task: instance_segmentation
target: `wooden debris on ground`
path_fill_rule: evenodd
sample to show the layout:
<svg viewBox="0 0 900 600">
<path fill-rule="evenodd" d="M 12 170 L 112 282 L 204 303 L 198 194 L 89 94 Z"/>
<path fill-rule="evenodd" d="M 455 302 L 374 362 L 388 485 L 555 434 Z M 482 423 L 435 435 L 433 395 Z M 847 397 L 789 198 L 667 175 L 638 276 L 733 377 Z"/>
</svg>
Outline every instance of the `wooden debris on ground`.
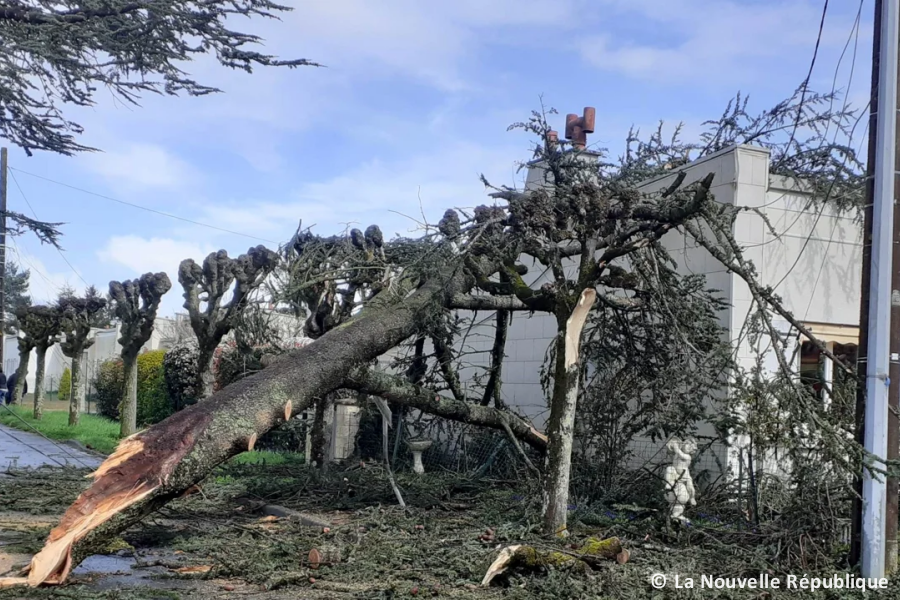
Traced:
<svg viewBox="0 0 900 600">
<path fill-rule="evenodd" d="M 615 537 L 603 539 L 591 538 L 587 539 L 582 545 L 569 552 L 554 550 L 546 551 L 527 545 L 514 545 L 503 548 L 488 569 L 482 581 L 481 586 L 489 586 L 494 578 L 512 568 L 519 567 L 529 569 L 565 567 L 587 568 L 604 560 L 615 560 L 620 564 L 625 564 L 630 558 L 629 550 L 623 548 L 619 539 Z"/>
<path fill-rule="evenodd" d="M 339 548 L 332 546 L 322 546 L 324 547 L 314 548 L 308 553 L 308 563 L 310 568 L 315 570 L 322 566 L 330 566 L 341 562 L 341 552 Z"/>
</svg>

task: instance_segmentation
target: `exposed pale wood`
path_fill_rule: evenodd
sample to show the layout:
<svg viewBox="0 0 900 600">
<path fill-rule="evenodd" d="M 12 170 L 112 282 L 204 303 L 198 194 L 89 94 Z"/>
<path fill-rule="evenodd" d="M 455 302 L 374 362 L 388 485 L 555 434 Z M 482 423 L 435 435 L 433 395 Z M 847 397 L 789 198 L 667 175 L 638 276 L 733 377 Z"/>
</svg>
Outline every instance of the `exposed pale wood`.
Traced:
<svg viewBox="0 0 900 600">
<path fill-rule="evenodd" d="M 289 399 L 285 405 L 284 412 L 284 417 L 285 421 L 287 421 L 291 419 L 292 415 L 292 403 Z"/>
<path fill-rule="evenodd" d="M 492 580 L 498 575 L 502 574 L 510 565 L 517 550 L 523 546 L 520 545 L 514 545 L 502 549 L 497 557 L 492 563 L 488 569 L 481 583 L 482 586 L 489 586 Z"/>
<path fill-rule="evenodd" d="M 247 451 L 251 451 L 254 449 L 257 439 L 257 435 L 258 434 L 254 433 L 249 437 Z"/>
<path fill-rule="evenodd" d="M 565 341 L 565 365 L 568 370 L 579 361 L 580 342 L 582 331 L 589 313 L 596 299 L 597 294 L 595 289 L 590 288 L 583 290 L 577 305 L 569 319 L 568 318 Z"/>
</svg>

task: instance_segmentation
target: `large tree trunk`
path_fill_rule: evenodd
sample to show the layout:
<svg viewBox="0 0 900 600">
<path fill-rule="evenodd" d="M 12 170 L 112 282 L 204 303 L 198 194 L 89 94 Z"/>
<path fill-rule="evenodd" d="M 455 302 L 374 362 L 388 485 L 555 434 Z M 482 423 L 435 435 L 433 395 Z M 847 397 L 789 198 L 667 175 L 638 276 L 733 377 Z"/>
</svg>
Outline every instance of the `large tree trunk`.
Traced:
<svg viewBox="0 0 900 600">
<path fill-rule="evenodd" d="M 84 400 L 84 390 L 82 385 L 81 366 L 81 360 L 80 351 L 72 357 L 71 378 L 71 390 L 68 423 L 70 427 L 79 425 L 80 415 L 83 410 Z"/>
<path fill-rule="evenodd" d="M 123 397 L 120 412 L 120 437 L 125 438 L 129 437 L 137 431 L 137 425 L 136 421 L 137 413 L 137 355 L 123 355 Z"/>
<path fill-rule="evenodd" d="M 36 374 L 34 392 L 34 410 L 33 415 L 35 420 L 41 420 L 43 411 L 44 387 L 45 361 L 47 349 L 46 347 L 36 349 Z"/>
<path fill-rule="evenodd" d="M 567 536 L 567 517 L 572 450 L 574 433 L 574 420 L 576 412 L 580 370 L 579 349 L 581 334 L 587 317 L 596 298 L 596 290 L 586 289 L 582 293 L 577 305 L 566 322 L 560 324 L 562 330 L 556 344 L 554 388 L 547 434 L 549 440 L 543 494 L 543 505 L 544 533 L 552 535 Z"/>
<path fill-rule="evenodd" d="M 21 401 L 24 401 L 23 394 L 27 376 L 31 349 L 27 351 L 20 350 L 19 354 L 20 358 L 19 364 L 16 370 L 16 384 L 14 390 L 9 390 L 12 395 L 10 404 L 17 404 Z"/>
<path fill-rule="evenodd" d="M 351 321 L 331 331 L 310 345 L 292 352 L 289 358 L 228 386 L 207 400 L 194 405 L 150 428 L 123 440 L 114 454 L 107 459 L 94 474 L 94 482 L 67 511 L 58 526 L 51 532 L 43 549 L 33 558 L 27 581 L 32 586 L 63 581 L 78 563 L 98 549 L 111 537 L 180 495 L 207 476 L 216 466 L 253 445 L 257 438 L 309 406 L 312 400 L 340 388 L 351 370 L 376 358 L 416 333 L 419 324 L 440 309 L 451 293 L 465 291 L 466 280 L 460 275 L 448 280 L 436 279 L 427 283 L 404 300 L 371 306 Z"/>
</svg>

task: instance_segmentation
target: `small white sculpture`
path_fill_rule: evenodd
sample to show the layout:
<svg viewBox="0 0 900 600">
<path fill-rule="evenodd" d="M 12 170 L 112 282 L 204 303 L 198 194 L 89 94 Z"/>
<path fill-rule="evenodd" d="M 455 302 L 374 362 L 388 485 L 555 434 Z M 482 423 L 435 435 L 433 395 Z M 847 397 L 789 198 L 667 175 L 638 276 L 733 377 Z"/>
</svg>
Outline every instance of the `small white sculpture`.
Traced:
<svg viewBox="0 0 900 600">
<path fill-rule="evenodd" d="M 692 438 L 686 440 L 672 439 L 667 443 L 666 448 L 672 456 L 672 464 L 666 467 L 664 477 L 666 485 L 666 491 L 667 499 L 671 505 L 670 519 L 687 522 L 684 512 L 686 504 L 696 506 L 695 491 L 689 468 L 692 461 L 692 456 L 697 450 L 697 444 Z"/>
<path fill-rule="evenodd" d="M 413 455 L 414 464 L 412 469 L 415 473 L 420 475 L 425 473 L 422 457 L 423 452 L 432 446 L 432 440 L 426 439 L 421 439 L 417 440 L 411 440 L 406 443 Z"/>
</svg>

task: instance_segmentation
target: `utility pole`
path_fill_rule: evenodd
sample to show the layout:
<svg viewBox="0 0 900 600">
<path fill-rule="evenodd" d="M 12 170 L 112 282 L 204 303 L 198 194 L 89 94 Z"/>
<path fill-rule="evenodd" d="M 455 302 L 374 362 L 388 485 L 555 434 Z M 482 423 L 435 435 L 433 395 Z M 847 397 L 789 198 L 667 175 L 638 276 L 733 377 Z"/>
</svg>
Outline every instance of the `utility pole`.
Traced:
<svg viewBox="0 0 900 600">
<path fill-rule="evenodd" d="M 900 97 L 897 97 L 894 113 L 896 119 L 893 143 L 895 152 L 893 180 L 894 184 L 894 204 L 892 246 L 891 291 L 890 316 L 890 343 L 888 406 L 887 459 L 895 461 L 900 460 L 900 212 L 896 206 L 896 198 L 900 188 Z M 887 478 L 885 568 L 887 576 L 894 574 L 898 566 L 898 522 L 900 516 L 900 480 L 895 476 Z M 896 67 L 900 70 L 900 58 Z M 895 50 L 900 56 L 900 47 Z M 896 75 L 900 80 L 900 71 Z"/>
<path fill-rule="evenodd" d="M 874 160 L 874 191 L 872 206 L 871 250 L 868 327 L 864 432 L 864 447 L 869 454 L 882 460 L 887 458 L 888 450 L 887 430 L 890 351 L 891 285 L 891 262 L 893 254 L 895 141 L 897 117 L 897 85 L 898 51 L 900 47 L 900 4 L 894 0 L 882 3 L 881 33 L 879 59 L 878 111 Z M 885 529 L 887 512 L 885 476 L 864 470 L 862 490 L 861 574 L 868 578 L 882 578 L 885 573 Z"/>
<path fill-rule="evenodd" d="M 859 340 L 857 348 L 857 370 L 858 380 L 855 413 L 855 439 L 862 446 L 865 440 L 865 410 L 866 388 L 864 376 L 867 366 L 868 322 L 872 240 L 874 184 L 875 171 L 874 159 L 877 135 L 878 99 L 882 9 L 883 0 L 875 0 L 873 20 L 873 43 L 869 114 L 864 212 Z M 862 470 L 854 481 L 854 494 L 851 519 L 850 565 L 859 565 L 861 558 L 862 504 Z"/>
<path fill-rule="evenodd" d="M 5 291 L 6 269 L 6 224 L 8 177 L 8 153 L 6 147 L 1 147 L 0 152 L 0 371 L 4 365 L 6 296 Z"/>
</svg>

